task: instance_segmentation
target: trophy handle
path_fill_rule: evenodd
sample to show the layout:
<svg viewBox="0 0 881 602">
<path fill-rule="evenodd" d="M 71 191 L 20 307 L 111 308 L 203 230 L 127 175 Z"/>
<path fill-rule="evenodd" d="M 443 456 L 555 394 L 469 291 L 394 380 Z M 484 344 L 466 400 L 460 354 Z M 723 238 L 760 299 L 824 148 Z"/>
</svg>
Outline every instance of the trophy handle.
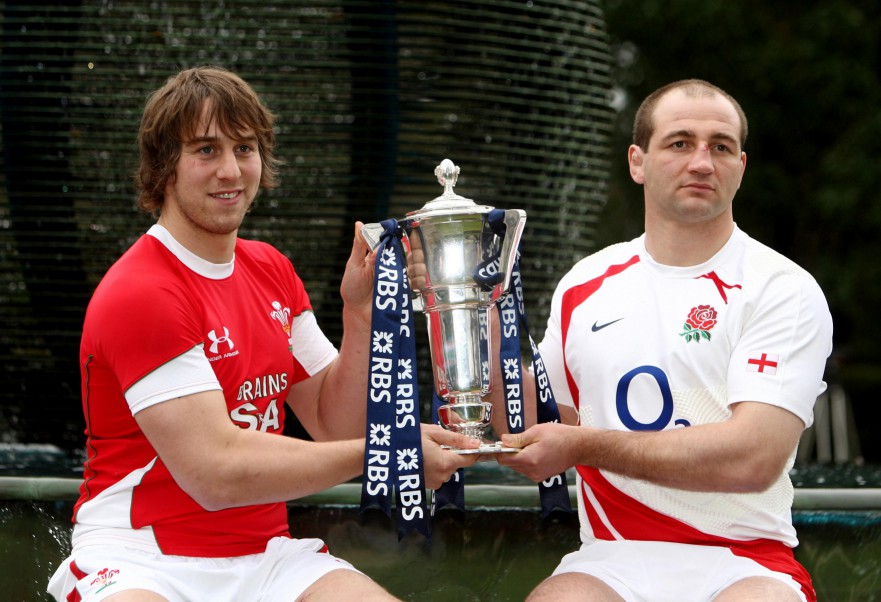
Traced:
<svg viewBox="0 0 881 602">
<path fill-rule="evenodd" d="M 510 210 L 505 210 L 505 215 L 504 222 L 506 226 L 506 230 L 502 245 L 500 252 L 500 272 L 504 275 L 504 279 L 502 283 L 502 295 L 506 294 L 509 288 L 514 264 L 516 259 L 516 255 L 525 225 L 526 219 L 526 215 L 525 211 L 518 209 L 512 209 Z"/>
<path fill-rule="evenodd" d="M 372 251 L 379 245 L 381 236 L 384 230 L 384 229 L 380 223 L 369 223 L 363 225 L 360 232 L 361 236 Z"/>
<path fill-rule="evenodd" d="M 361 229 L 360 234 L 370 249 L 375 250 L 380 243 L 384 228 L 380 223 L 367 223 Z M 414 311 L 423 311 L 424 305 L 421 295 L 418 291 L 412 290 L 412 299 Z M 406 252 L 409 248 L 409 243 L 405 242 L 404 247 Z M 408 238 L 406 231 L 403 237 Z"/>
</svg>

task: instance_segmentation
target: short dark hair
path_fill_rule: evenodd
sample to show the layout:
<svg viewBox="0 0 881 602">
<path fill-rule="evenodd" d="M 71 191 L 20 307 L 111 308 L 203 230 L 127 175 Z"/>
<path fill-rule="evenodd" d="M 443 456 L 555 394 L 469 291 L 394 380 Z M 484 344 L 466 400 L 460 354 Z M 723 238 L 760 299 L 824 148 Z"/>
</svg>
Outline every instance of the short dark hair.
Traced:
<svg viewBox="0 0 881 602">
<path fill-rule="evenodd" d="M 653 120 L 655 108 L 662 97 L 673 90 L 682 90 L 686 95 L 694 97 L 703 96 L 721 95 L 729 101 L 735 109 L 741 122 L 740 135 L 740 143 L 742 150 L 745 146 L 748 132 L 748 125 L 746 116 L 740 104 L 729 94 L 720 88 L 708 82 L 698 79 L 686 79 L 670 83 L 656 90 L 644 99 L 636 113 L 633 130 L 633 143 L 647 152 L 649 142 L 654 132 L 654 124 Z"/>
<path fill-rule="evenodd" d="M 184 142 L 196 136 L 204 104 L 210 103 L 217 126 L 230 134 L 239 134 L 250 129 L 255 133 L 262 163 L 261 187 L 267 189 L 277 187 L 279 161 L 274 155 L 275 137 L 273 128 L 275 117 L 271 111 L 265 107 L 252 87 L 236 74 L 222 68 L 205 66 L 188 69 L 168 78 L 165 84 L 149 96 L 141 119 L 138 137 L 140 156 L 139 165 L 134 177 L 138 195 L 138 206 L 143 210 L 156 216 L 161 212 L 166 184 L 174 172 Z"/>
</svg>

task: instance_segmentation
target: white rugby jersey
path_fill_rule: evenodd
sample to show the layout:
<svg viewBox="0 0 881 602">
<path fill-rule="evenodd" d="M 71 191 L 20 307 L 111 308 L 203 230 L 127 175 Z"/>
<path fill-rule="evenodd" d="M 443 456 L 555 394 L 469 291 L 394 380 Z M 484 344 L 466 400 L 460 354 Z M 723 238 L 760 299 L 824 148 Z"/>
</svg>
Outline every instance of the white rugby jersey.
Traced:
<svg viewBox="0 0 881 602">
<path fill-rule="evenodd" d="M 614 245 L 578 262 L 560 283 L 554 295 L 548 327 L 540 349 L 558 403 L 577 408 L 582 425 L 621 430 L 662 430 L 723 421 L 731 415 L 730 404 L 743 401 L 765 402 L 789 410 L 810 426 L 815 398 L 826 388 L 821 376 L 831 350 L 832 322 L 825 298 L 816 281 L 804 269 L 736 228 L 728 242 L 711 260 L 694 267 L 674 267 L 657 264 L 645 250 L 644 235 L 632 241 Z M 794 451 L 785 470 L 768 490 L 761 493 L 707 493 L 678 490 L 583 466 L 576 467 L 582 540 L 643 539 L 708 543 L 762 540 L 798 545 L 791 519 L 793 489 L 788 474 L 795 457 Z"/>
</svg>

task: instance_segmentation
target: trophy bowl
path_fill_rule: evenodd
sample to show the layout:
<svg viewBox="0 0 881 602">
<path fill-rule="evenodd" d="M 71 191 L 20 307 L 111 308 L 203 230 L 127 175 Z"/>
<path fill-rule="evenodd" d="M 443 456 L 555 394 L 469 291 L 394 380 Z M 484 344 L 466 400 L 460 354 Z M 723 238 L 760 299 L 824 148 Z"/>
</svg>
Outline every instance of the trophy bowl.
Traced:
<svg viewBox="0 0 881 602">
<path fill-rule="evenodd" d="M 490 377 L 493 363 L 489 311 L 507 293 L 518 247 L 527 216 L 523 210 L 496 210 L 492 207 L 476 203 L 453 192 L 460 169 L 447 158 L 434 170 L 438 181 L 444 188 L 443 194 L 398 221 L 404 232 L 408 274 L 413 295 L 413 308 L 426 316 L 435 391 L 446 403 L 438 409 L 438 420 L 443 427 L 479 439 L 482 447 L 474 450 L 457 450 L 461 453 L 489 453 L 518 451 L 486 440 L 485 434 L 492 417 L 492 404 L 482 399 L 490 392 Z M 378 224 L 366 224 L 361 233 L 372 249 L 378 244 L 383 228 Z"/>
</svg>

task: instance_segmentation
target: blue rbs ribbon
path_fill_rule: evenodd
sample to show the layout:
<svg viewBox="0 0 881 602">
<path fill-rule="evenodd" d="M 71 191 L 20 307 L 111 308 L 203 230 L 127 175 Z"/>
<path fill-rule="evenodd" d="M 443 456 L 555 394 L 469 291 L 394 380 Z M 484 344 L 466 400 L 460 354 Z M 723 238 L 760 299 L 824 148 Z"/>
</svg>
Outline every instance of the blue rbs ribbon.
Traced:
<svg viewBox="0 0 881 602">
<path fill-rule="evenodd" d="M 415 529 L 430 539 L 430 518 L 427 509 L 421 439 L 412 302 L 401 239 L 403 232 L 395 219 L 380 222 L 384 229 L 376 254 L 368 384 L 366 442 L 362 485 L 361 512 L 376 507 L 391 517 L 391 494 L 395 491 L 396 523 L 399 540 Z"/>
<path fill-rule="evenodd" d="M 520 257 L 520 248 L 518 248 L 512 272 L 511 291 L 498 302 L 501 331 L 500 358 L 505 396 L 507 425 L 510 433 L 519 433 L 525 431 L 524 403 L 522 379 L 522 358 L 520 346 L 521 328 L 528 336 L 532 354 L 537 404 L 537 419 L 539 423 L 560 421 L 559 413 L 553 392 L 538 348 L 529 332 L 525 309 L 523 289 L 519 263 Z M 572 512 L 565 472 L 539 483 L 539 488 L 542 516 L 546 517 L 556 510 Z M 488 223 L 496 235 L 503 239 L 505 234 L 504 211 L 495 209 L 488 215 Z"/>
<path fill-rule="evenodd" d="M 395 219 L 380 222 L 384 230 L 376 254 L 368 394 L 366 445 L 362 486 L 361 512 L 376 507 L 391 517 L 391 494 L 395 491 L 397 528 L 399 540 L 415 529 L 430 539 L 430 519 L 425 492 L 421 438 L 412 302 L 401 239 L 404 232 Z M 499 302 L 501 325 L 500 359 L 505 390 L 506 414 L 510 433 L 522 432 L 525 428 L 520 341 L 521 330 L 529 334 L 519 265 L 520 251 L 519 247 L 512 275 L 512 291 Z M 559 411 L 537 346 L 530 335 L 536 389 L 538 422 L 559 422 Z M 571 512 L 565 472 L 539 484 L 542 514 L 545 518 L 556 510 Z M 462 468 L 433 495 L 432 510 L 450 505 L 464 510 L 464 474 Z M 473 277 L 489 291 L 500 278 L 498 253 L 481 263 Z M 504 210 L 495 209 L 488 215 L 488 224 L 500 239 L 505 236 Z M 437 420 L 437 408 L 445 402 L 434 392 L 431 411 Z"/>
</svg>

